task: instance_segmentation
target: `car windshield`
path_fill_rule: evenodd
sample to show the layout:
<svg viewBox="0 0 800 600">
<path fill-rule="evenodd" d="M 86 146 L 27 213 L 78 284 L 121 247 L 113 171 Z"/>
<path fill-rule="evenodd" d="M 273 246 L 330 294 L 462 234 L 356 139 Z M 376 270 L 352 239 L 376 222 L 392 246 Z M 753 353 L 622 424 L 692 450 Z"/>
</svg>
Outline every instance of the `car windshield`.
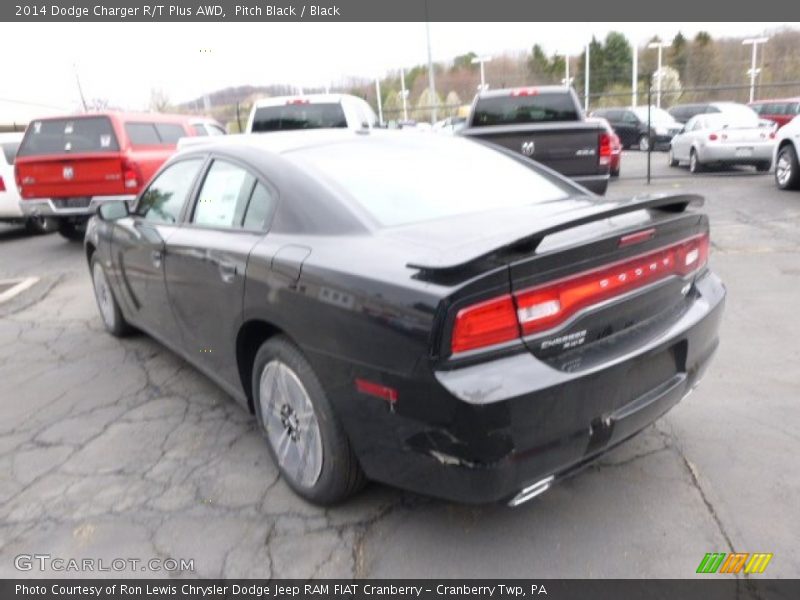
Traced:
<svg viewBox="0 0 800 600">
<path fill-rule="evenodd" d="M 291 153 L 297 161 L 312 168 L 333 188 L 361 206 L 381 225 L 387 227 L 502 208 L 518 207 L 543 203 L 565 198 L 575 193 L 569 186 L 526 165 L 521 161 L 472 141 L 448 137 L 421 140 L 398 132 L 391 143 L 361 143 L 357 141 L 341 143 L 336 150 L 330 146 L 307 148 Z M 396 166 L 401 164 L 405 174 L 399 173 Z"/>
<path fill-rule="evenodd" d="M 15 157 L 19 146 L 19 142 L 5 142 L 0 145 L 2 149 L 7 165 L 13 165 L 15 161 Z"/>
<path fill-rule="evenodd" d="M 650 122 L 656 124 L 663 124 L 667 125 L 675 123 L 675 119 L 665 110 L 651 105 L 650 110 Z M 635 107 L 633 110 L 637 116 L 641 121 L 646 123 L 648 120 L 648 109 L 645 105 L 644 107 Z"/>
<path fill-rule="evenodd" d="M 120 150 L 110 119 L 104 116 L 97 117 L 88 117 L 49 119 L 34 121 L 29 125 L 19 150 L 18 156 L 28 156 L 54 154 L 88 152 L 112 152 Z"/>
<path fill-rule="evenodd" d="M 334 128 L 347 128 L 346 118 L 340 103 L 311 103 L 299 101 L 295 102 L 291 101 L 284 105 L 261 107 L 256 109 L 252 129 L 253 133 L 303 129 Z"/>
</svg>

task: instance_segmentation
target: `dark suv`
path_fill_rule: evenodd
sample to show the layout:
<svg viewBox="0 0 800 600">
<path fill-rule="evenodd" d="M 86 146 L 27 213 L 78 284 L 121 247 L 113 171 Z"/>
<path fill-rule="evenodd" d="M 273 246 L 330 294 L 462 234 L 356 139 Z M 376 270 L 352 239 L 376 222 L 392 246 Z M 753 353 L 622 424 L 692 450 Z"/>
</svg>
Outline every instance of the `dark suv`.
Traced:
<svg viewBox="0 0 800 600">
<path fill-rule="evenodd" d="M 604 118 L 609 122 L 620 139 L 623 148 L 637 148 L 645 152 L 651 148 L 666 150 L 673 136 L 679 132 L 682 126 L 664 110 L 653 106 L 648 110 L 648 106 L 628 108 L 609 108 L 599 109 L 593 112 L 592 116 Z"/>
</svg>

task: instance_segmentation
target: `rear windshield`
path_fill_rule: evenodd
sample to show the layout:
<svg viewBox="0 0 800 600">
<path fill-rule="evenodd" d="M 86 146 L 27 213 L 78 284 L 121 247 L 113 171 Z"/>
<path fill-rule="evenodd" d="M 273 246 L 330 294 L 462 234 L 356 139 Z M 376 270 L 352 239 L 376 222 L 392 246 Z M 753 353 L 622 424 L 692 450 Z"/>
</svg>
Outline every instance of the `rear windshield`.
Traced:
<svg viewBox="0 0 800 600">
<path fill-rule="evenodd" d="M 566 91 L 562 93 L 547 93 L 535 95 L 505 96 L 495 96 L 480 98 L 476 104 L 472 126 L 484 126 L 579 120 L 580 116 L 578 109 L 571 94 Z"/>
<path fill-rule="evenodd" d="M 253 122 L 252 132 L 269 132 L 287 130 L 329 128 L 343 128 L 347 127 L 344 111 L 339 103 L 306 103 L 302 104 L 288 104 L 280 106 L 274 106 L 257 108 Z"/>
<path fill-rule="evenodd" d="M 0 144 L 0 146 L 5 157 L 6 162 L 9 166 L 14 164 L 16 154 L 19 147 L 19 142 L 8 142 Z"/>
<path fill-rule="evenodd" d="M 112 124 L 107 116 L 53 119 L 33 121 L 28 128 L 19 150 L 18 156 L 28 156 L 69 153 L 98 152 L 114 152 L 120 150 Z"/>
<path fill-rule="evenodd" d="M 490 210 L 538 204 L 565 198 L 576 191 L 509 156 L 470 140 L 435 136 L 411 136 L 398 132 L 396 136 L 405 136 L 412 139 L 395 138 L 392 143 L 348 142 L 335 146 L 313 147 L 290 153 L 299 163 L 312 167 L 332 188 L 364 209 L 382 226 L 388 227 Z M 398 164 L 410 175 L 398 175 Z"/>
</svg>

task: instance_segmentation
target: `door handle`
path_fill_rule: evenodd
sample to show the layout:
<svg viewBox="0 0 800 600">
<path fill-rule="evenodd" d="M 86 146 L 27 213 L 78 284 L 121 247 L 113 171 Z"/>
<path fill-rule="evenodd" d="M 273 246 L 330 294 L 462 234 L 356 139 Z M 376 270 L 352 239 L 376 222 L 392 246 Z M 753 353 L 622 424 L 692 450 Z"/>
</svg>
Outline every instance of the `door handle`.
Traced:
<svg viewBox="0 0 800 600">
<path fill-rule="evenodd" d="M 224 282 L 228 283 L 232 283 L 237 273 L 237 269 L 236 264 L 228 262 L 219 262 L 219 270 L 221 278 Z"/>
<path fill-rule="evenodd" d="M 151 257 L 152 263 L 155 268 L 160 268 L 162 263 L 163 255 L 163 250 L 153 250 L 151 253 Z"/>
</svg>

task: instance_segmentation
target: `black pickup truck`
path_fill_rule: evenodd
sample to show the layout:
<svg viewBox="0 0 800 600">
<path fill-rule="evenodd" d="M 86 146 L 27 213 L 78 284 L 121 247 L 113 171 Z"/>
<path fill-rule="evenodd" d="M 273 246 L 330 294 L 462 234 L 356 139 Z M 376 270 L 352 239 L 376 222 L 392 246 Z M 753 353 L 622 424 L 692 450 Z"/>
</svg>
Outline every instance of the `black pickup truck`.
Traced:
<svg viewBox="0 0 800 600">
<path fill-rule="evenodd" d="M 542 86 L 486 91 L 475 96 L 466 127 L 460 134 L 488 142 L 522 154 L 557 171 L 598 194 L 605 194 L 608 185 L 611 156 L 611 138 L 601 124 L 586 120 L 573 89 L 560 86 Z"/>
</svg>

